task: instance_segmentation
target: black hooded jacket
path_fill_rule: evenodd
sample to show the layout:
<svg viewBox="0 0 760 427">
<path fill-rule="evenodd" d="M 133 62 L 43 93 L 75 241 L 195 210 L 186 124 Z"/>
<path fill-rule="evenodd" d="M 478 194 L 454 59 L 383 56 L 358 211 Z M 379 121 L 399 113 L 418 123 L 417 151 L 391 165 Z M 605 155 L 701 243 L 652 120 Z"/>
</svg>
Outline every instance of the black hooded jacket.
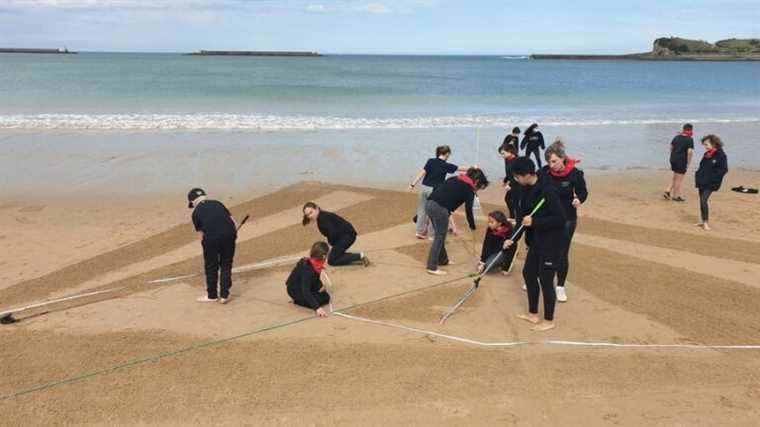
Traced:
<svg viewBox="0 0 760 427">
<path fill-rule="evenodd" d="M 296 265 L 288 277 L 286 282 L 288 295 L 295 301 L 304 302 L 310 309 L 317 310 L 320 306 L 314 295 L 318 293 L 323 286 L 320 277 L 316 272 L 309 262 L 308 258 L 302 258 Z"/>
<path fill-rule="evenodd" d="M 543 136 L 540 131 L 526 131 L 522 140 L 520 144 L 520 149 L 523 150 L 527 149 L 529 152 L 538 148 L 545 149 L 545 144 Z"/>
<path fill-rule="evenodd" d="M 728 172 L 727 157 L 725 153 L 721 148 L 710 158 L 704 156 L 700 162 L 699 167 L 695 174 L 695 184 L 697 188 L 704 189 L 708 189 L 714 191 L 718 191 L 721 187 L 724 176 Z"/>
<path fill-rule="evenodd" d="M 326 211 L 320 211 L 316 221 L 320 233 L 328 239 L 328 243 L 333 246 L 339 242 L 345 236 L 356 236 L 356 231 L 352 225 L 345 219 L 334 213 Z"/>
<path fill-rule="evenodd" d="M 558 192 L 561 204 L 569 221 L 573 221 L 577 219 L 577 209 L 572 204 L 573 199 L 577 197 L 581 203 L 585 203 L 588 193 L 583 171 L 579 169 L 573 169 L 566 177 L 558 177 L 551 174 L 548 166 L 544 166 L 541 170 L 541 174 L 543 175 L 554 185 Z"/>
<path fill-rule="evenodd" d="M 518 241 L 522 234 L 526 234 L 526 241 L 531 250 L 535 250 L 543 256 L 556 256 L 560 253 L 566 239 L 564 229 L 567 218 L 561 203 L 557 189 L 544 174 L 539 173 L 537 183 L 532 186 L 523 186 L 522 192 L 521 207 L 522 212 L 518 216 L 518 227 L 523 217 L 529 215 L 541 199 L 545 199 L 545 203 L 533 216 L 533 222 L 532 226 L 524 228 L 522 232 L 514 239 Z"/>
</svg>

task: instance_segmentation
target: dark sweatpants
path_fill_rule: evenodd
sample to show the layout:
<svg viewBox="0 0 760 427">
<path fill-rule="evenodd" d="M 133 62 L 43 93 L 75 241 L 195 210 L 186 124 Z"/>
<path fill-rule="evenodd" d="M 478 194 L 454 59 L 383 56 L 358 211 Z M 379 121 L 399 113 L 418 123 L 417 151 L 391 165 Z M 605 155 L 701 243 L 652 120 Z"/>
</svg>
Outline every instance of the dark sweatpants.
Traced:
<svg viewBox="0 0 760 427">
<path fill-rule="evenodd" d="M 361 255 L 359 254 L 346 252 L 356 241 L 356 234 L 350 234 L 342 237 L 331 249 L 328 256 L 328 264 L 332 266 L 343 266 L 352 264 L 361 260 Z"/>
<path fill-rule="evenodd" d="M 426 207 L 426 213 L 432 223 L 435 234 L 433 242 L 431 246 L 427 263 L 427 269 L 433 271 L 437 270 L 439 266 L 448 265 L 449 261 L 445 246 L 445 242 L 449 227 L 450 212 L 433 200 L 428 200 Z"/>
<path fill-rule="evenodd" d="M 320 307 L 327 305 L 330 301 L 330 295 L 326 292 L 316 292 L 312 294 L 318 303 Z M 304 300 L 299 297 L 297 298 L 289 294 L 289 295 L 293 300 L 296 305 L 311 309 L 312 309 L 305 300 Z"/>
<path fill-rule="evenodd" d="M 707 188 L 699 188 L 700 209 L 701 217 L 701 222 L 709 222 L 709 208 L 708 201 L 713 191 Z"/>
<path fill-rule="evenodd" d="M 577 220 L 571 220 L 566 222 L 565 227 L 565 246 L 564 246 L 561 254 L 562 258 L 557 273 L 557 286 L 564 287 L 569 270 L 569 253 L 572 240 L 577 224 Z"/>
<path fill-rule="evenodd" d="M 202 242 L 204 257 L 204 264 L 207 288 L 207 296 L 211 299 L 224 298 L 228 298 L 230 289 L 232 285 L 231 278 L 231 272 L 236 244 L 236 240 L 234 236 L 227 236 L 229 237 L 204 238 Z M 219 282 L 220 294 L 218 294 L 217 287 L 217 282 Z"/>
<path fill-rule="evenodd" d="M 519 210 L 520 190 L 515 188 L 511 188 L 505 195 L 505 201 L 508 211 L 510 218 L 516 218 Z"/>
<path fill-rule="evenodd" d="M 542 166 L 541 158 L 540 153 L 540 147 L 536 147 L 532 149 L 530 148 L 526 148 L 525 157 L 530 158 L 531 154 L 535 156 L 537 169 L 535 170 L 540 170 Z"/>
<path fill-rule="evenodd" d="M 497 256 L 502 255 L 497 265 L 492 266 L 488 273 L 492 273 L 496 272 L 500 270 L 505 272 L 509 270 L 514 259 L 517 249 L 517 242 L 510 247 L 510 248 L 505 251 L 501 251 L 490 256 L 485 263 L 485 268 L 491 265 L 491 264 Z"/>
<path fill-rule="evenodd" d="M 548 321 L 553 321 L 556 299 L 556 295 L 554 287 L 554 278 L 556 266 L 556 260 L 551 257 L 547 257 L 541 254 L 536 250 L 529 248 L 526 258 L 523 270 L 523 275 L 527 289 L 529 304 L 529 312 L 533 314 L 538 314 L 539 293 L 543 293 L 544 313 L 544 319 Z"/>
</svg>

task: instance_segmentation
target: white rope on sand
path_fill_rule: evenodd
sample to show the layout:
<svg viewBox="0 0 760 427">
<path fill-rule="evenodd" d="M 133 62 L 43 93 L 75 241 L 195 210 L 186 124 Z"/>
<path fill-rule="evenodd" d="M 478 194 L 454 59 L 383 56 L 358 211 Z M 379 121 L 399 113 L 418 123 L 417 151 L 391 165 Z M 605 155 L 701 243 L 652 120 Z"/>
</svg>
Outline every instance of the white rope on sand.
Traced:
<svg viewBox="0 0 760 427">
<path fill-rule="evenodd" d="M 0 316 L 3 316 L 20 312 L 31 309 L 53 304 L 87 297 L 102 294 L 108 293 L 115 292 L 124 288 L 125 287 L 119 287 L 115 288 L 74 295 L 46 301 L 35 303 L 27 306 L 14 308 L 6 310 L 7 311 L 0 312 Z"/>
<path fill-rule="evenodd" d="M 760 350 L 760 345 L 709 345 L 687 344 L 632 344 L 600 342 L 582 342 L 558 340 L 552 340 L 532 342 L 517 341 L 515 342 L 485 342 L 452 335 L 448 335 L 412 327 L 350 315 L 339 312 L 335 312 L 332 314 L 348 319 L 388 327 L 400 329 L 425 335 L 438 337 L 458 342 L 486 347 L 514 347 L 528 345 L 552 345 L 561 346 L 619 348 L 664 349 L 720 350 Z"/>
</svg>

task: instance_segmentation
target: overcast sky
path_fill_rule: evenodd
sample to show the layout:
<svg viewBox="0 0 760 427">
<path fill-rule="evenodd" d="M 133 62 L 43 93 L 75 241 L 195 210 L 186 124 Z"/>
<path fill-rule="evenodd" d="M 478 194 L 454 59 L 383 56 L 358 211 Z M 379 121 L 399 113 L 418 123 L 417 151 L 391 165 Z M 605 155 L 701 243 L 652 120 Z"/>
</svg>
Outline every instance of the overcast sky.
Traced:
<svg viewBox="0 0 760 427">
<path fill-rule="evenodd" d="M 582 1 L 410 0 L 21 0 L 0 0 L 0 47 L 62 47 L 82 51 L 191 51 L 203 49 L 280 50 L 306 50 L 330 53 L 468 54 L 591 53 L 626 53 L 648 51 L 655 37 L 675 35 L 712 41 L 732 37 L 760 37 L 760 0 L 733 1 L 671 0 L 622 2 L 606 0 Z"/>
</svg>

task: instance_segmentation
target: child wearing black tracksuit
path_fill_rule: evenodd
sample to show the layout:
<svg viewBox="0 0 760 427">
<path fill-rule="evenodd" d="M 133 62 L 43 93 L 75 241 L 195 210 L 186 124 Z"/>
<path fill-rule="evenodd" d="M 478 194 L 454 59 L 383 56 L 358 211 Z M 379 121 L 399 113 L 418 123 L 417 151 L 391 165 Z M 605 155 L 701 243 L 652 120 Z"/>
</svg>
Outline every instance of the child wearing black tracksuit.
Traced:
<svg viewBox="0 0 760 427">
<path fill-rule="evenodd" d="M 514 146 L 508 146 L 501 152 L 504 157 L 505 171 L 505 176 L 503 180 L 503 184 L 507 190 L 505 193 L 505 203 L 508 209 L 509 217 L 515 218 L 517 213 L 520 196 L 520 184 L 515 179 L 512 172 L 512 166 L 517 157 L 517 152 Z"/>
<path fill-rule="evenodd" d="M 323 242 L 317 242 L 312 247 L 310 257 L 299 260 L 287 279 L 286 283 L 287 293 L 296 305 L 314 310 L 320 318 L 326 314 L 321 309 L 322 306 L 327 305 L 330 301 L 330 296 L 327 291 L 321 280 L 321 275 L 325 266 L 325 257 L 329 249 L 327 245 Z"/>
<path fill-rule="evenodd" d="M 543 294 L 544 318 L 547 322 L 553 322 L 556 297 L 554 286 L 554 276 L 560 264 L 566 237 L 564 229 L 567 218 L 561 203 L 557 189 L 544 174 L 536 174 L 534 162 L 527 158 L 521 158 L 516 161 L 515 172 L 519 179 L 524 179 L 521 204 L 521 210 L 518 220 L 521 224 L 543 198 L 544 204 L 532 217 L 532 223 L 528 226 L 515 239 L 515 243 L 524 233 L 529 247 L 523 270 L 523 275 L 527 289 L 530 315 L 537 315 L 538 309 L 539 293 Z"/>
<path fill-rule="evenodd" d="M 541 132 L 537 130 L 538 124 L 534 123 L 525 131 L 523 139 L 520 145 L 520 149 L 525 151 L 525 157 L 535 156 L 536 163 L 538 170 L 542 167 L 540 151 L 541 149 L 545 149 L 545 144 L 543 136 Z"/>
<path fill-rule="evenodd" d="M 478 269 L 481 273 L 502 253 L 502 257 L 498 264 L 493 266 L 489 272 L 497 271 L 495 267 L 500 267 L 500 270 L 507 274 L 510 270 L 517 246 L 513 245 L 506 250 L 503 248 L 504 242 L 512 236 L 513 228 L 503 213 L 499 211 L 495 211 L 488 214 L 488 223 L 482 247 L 481 256 Z"/>
<path fill-rule="evenodd" d="M 564 226 L 565 238 L 565 245 L 562 249 L 560 263 L 557 270 L 557 287 L 564 287 L 567 277 L 569 269 L 569 252 L 572 239 L 577 226 L 577 209 L 573 203 L 576 197 L 581 204 L 587 200 L 588 192 L 583 171 L 575 167 L 575 162 L 572 158 L 565 162 L 565 169 L 561 172 L 556 172 L 547 166 L 543 167 L 541 172 L 554 186 L 558 191 L 560 203 L 567 218 Z"/>
<path fill-rule="evenodd" d="M 334 213 L 322 210 L 314 202 L 307 202 L 302 209 L 304 216 L 302 222 L 304 226 L 308 225 L 312 220 L 316 221 L 319 232 L 326 237 L 331 248 L 327 260 L 328 264 L 332 266 L 342 266 L 362 262 L 365 266 L 369 266 L 369 259 L 362 253 L 351 253 L 346 251 L 355 243 L 357 237 L 357 233 L 352 224 L 340 216 Z"/>
</svg>

